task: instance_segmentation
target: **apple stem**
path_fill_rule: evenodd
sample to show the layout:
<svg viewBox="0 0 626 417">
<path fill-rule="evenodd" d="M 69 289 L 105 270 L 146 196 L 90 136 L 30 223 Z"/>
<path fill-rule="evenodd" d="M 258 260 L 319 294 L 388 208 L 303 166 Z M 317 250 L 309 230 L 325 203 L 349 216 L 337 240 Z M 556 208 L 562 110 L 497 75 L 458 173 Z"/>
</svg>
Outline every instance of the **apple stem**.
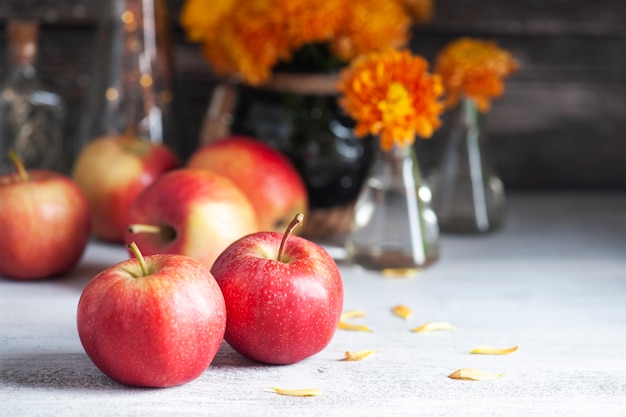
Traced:
<svg viewBox="0 0 626 417">
<path fill-rule="evenodd" d="M 277 261 L 283 262 L 282 258 L 283 258 L 285 246 L 288 238 L 296 227 L 303 224 L 304 216 L 302 213 L 298 213 L 294 218 L 289 224 L 286 229 L 281 240 L 278 252 Z"/>
<path fill-rule="evenodd" d="M 162 227 L 156 225 L 144 224 L 132 224 L 128 226 L 128 232 L 132 234 L 143 233 L 148 233 L 159 234 L 163 231 Z"/>
<path fill-rule="evenodd" d="M 131 242 L 131 243 L 127 245 L 127 247 L 133 254 L 138 261 L 142 272 L 142 276 L 149 276 L 148 271 L 146 263 L 144 258 L 136 243 L 135 242 Z"/>
<path fill-rule="evenodd" d="M 26 170 L 22 161 L 15 151 L 9 151 L 8 156 L 11 160 L 15 166 L 18 173 L 20 179 L 24 180 L 28 180 L 29 176 L 27 170 Z"/>
<path fill-rule="evenodd" d="M 176 238 L 177 234 L 176 230 L 172 227 L 167 225 L 139 224 L 130 224 L 127 229 L 129 233 L 134 234 L 142 233 L 155 234 L 160 235 L 161 238 L 167 241 L 172 241 Z"/>
</svg>

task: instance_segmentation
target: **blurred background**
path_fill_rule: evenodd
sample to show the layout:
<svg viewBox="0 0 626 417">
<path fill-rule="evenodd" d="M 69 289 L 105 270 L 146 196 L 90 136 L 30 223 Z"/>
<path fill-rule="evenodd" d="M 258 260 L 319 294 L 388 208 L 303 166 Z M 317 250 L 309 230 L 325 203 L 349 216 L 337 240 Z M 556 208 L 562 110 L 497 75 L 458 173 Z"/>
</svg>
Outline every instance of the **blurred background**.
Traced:
<svg viewBox="0 0 626 417">
<path fill-rule="evenodd" d="M 622 0 L 510 0 L 503 2 L 488 0 L 435 0 L 435 20 L 415 28 L 411 48 L 431 60 L 445 43 L 464 35 L 494 39 L 516 57 L 521 65 L 520 70 L 508 79 L 504 96 L 494 102 L 487 121 L 489 146 L 497 170 L 508 189 L 626 189 L 626 3 Z M 8 19 L 19 17 L 37 18 L 41 23 L 37 65 L 42 79 L 64 97 L 67 105 L 66 136 L 71 143 L 75 138 L 84 113 L 86 89 L 92 77 L 99 1 L 89 0 L 0 0 L 0 77 L 7 73 L 7 40 L 5 28 Z M 211 92 L 215 84 L 198 46 L 187 41 L 178 23 L 183 0 L 168 0 L 168 5 L 175 78 L 174 87 L 179 149 L 185 157 L 197 146 L 199 131 Z M 436 139 L 418 144 L 425 149 L 421 154 L 426 169 L 438 151 Z"/>
</svg>

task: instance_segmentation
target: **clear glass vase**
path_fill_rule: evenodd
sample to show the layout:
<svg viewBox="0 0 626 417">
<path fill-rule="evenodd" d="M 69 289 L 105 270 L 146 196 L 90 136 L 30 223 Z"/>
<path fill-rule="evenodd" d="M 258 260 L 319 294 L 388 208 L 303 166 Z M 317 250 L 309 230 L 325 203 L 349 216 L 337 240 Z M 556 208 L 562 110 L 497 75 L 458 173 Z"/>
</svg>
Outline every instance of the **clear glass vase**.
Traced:
<svg viewBox="0 0 626 417">
<path fill-rule="evenodd" d="M 437 218 L 430 205 L 431 194 L 429 188 L 423 180 L 414 147 L 396 147 L 389 151 L 380 151 L 365 181 L 355 205 L 353 229 L 346 242 L 346 248 L 349 260 L 368 269 L 384 271 L 402 270 L 429 266 L 439 258 L 439 231 Z"/>
<path fill-rule="evenodd" d="M 473 99 L 463 98 L 452 114 L 450 133 L 445 139 L 442 159 L 428 179 L 433 198 L 432 204 L 438 218 L 441 231 L 445 233 L 484 233 L 496 230 L 502 225 L 505 215 L 506 202 L 504 185 L 493 169 L 483 148 L 484 144 L 483 114 L 479 112 Z"/>
</svg>

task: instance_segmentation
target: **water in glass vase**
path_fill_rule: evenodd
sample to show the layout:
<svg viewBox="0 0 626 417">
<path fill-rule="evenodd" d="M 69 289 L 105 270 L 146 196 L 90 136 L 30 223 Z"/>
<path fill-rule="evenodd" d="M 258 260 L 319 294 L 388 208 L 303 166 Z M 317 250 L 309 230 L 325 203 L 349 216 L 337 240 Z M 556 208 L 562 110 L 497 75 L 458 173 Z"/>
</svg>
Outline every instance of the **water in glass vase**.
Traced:
<svg viewBox="0 0 626 417">
<path fill-rule="evenodd" d="M 346 243 L 346 248 L 351 261 L 368 269 L 392 271 L 396 270 L 427 267 L 437 260 L 439 252 L 439 233 L 436 215 L 430 207 L 430 189 L 421 181 L 421 174 L 412 149 L 395 149 L 388 152 L 382 152 L 372 168 L 356 203 L 353 230 Z"/>
</svg>

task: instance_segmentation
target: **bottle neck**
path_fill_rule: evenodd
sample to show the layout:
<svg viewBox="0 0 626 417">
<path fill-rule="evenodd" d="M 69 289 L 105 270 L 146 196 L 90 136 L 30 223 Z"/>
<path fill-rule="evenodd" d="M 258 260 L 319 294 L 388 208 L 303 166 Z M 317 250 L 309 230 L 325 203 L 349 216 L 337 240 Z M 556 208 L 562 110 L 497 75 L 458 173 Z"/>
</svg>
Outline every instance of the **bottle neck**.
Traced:
<svg viewBox="0 0 626 417">
<path fill-rule="evenodd" d="M 37 43 L 39 32 L 39 25 L 36 21 L 24 20 L 17 20 L 8 22 L 7 31 L 9 43 L 9 60 L 12 66 L 16 68 L 23 68 L 34 67 L 36 61 L 37 49 Z"/>
<path fill-rule="evenodd" d="M 25 85 L 29 85 L 32 89 L 34 87 L 31 83 L 39 81 L 38 80 L 37 72 L 35 66 L 30 63 L 22 63 L 18 64 L 15 64 L 11 67 L 8 78 L 11 84 L 12 84 L 16 87 Z"/>
<path fill-rule="evenodd" d="M 478 125 L 480 116 L 478 108 L 475 101 L 472 99 L 467 97 L 463 97 L 460 101 L 459 105 L 460 109 L 460 117 L 464 124 L 469 126 Z"/>
</svg>

